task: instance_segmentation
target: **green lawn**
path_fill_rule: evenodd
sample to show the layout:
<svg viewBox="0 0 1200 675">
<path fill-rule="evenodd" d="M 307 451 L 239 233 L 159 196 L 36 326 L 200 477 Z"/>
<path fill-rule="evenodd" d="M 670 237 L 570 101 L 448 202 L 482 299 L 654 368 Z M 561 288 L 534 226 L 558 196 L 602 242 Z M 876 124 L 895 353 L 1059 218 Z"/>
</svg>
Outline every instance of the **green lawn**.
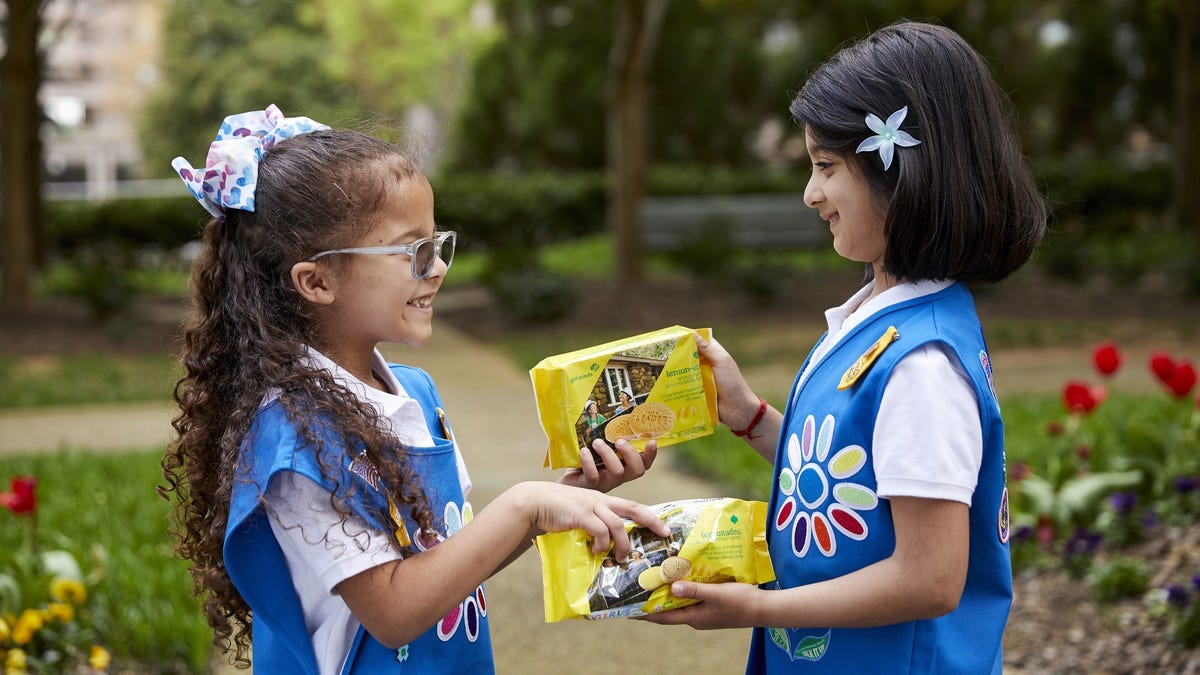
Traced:
<svg viewBox="0 0 1200 675">
<path fill-rule="evenodd" d="M 167 529 L 169 505 L 154 490 L 162 481 L 160 466 L 161 449 L 117 455 L 91 454 L 80 448 L 60 454 L 4 458 L 2 476 L 6 490 L 9 476 L 27 474 L 37 477 L 37 538 L 40 549 L 63 549 L 72 553 L 86 574 L 98 576 L 86 602 L 104 645 L 112 652 L 115 662 L 112 672 L 124 672 L 121 667 L 137 665 L 133 672 L 176 673 L 206 673 L 212 636 L 195 599 L 190 596 L 191 580 L 183 563 L 174 559 Z M 26 528 L 8 511 L 0 511 L 0 549 L 10 551 L 26 545 Z"/>
</svg>

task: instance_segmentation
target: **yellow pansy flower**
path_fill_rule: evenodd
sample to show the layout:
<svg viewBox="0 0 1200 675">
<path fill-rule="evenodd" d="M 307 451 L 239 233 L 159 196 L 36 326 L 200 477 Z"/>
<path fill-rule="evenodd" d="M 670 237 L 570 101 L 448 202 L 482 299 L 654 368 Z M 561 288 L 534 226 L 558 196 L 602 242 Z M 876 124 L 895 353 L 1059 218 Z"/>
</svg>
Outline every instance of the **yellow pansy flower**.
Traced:
<svg viewBox="0 0 1200 675">
<path fill-rule="evenodd" d="M 0 646 L 6 645 L 11 637 L 11 630 L 8 621 L 4 618 L 0 616 Z"/>
<path fill-rule="evenodd" d="M 4 664 L 8 672 L 17 671 L 24 671 L 27 667 L 27 660 L 25 652 L 20 649 L 15 648 L 8 651 Z"/>
<path fill-rule="evenodd" d="M 69 602 L 76 606 L 80 606 L 86 601 L 87 593 L 85 586 L 81 582 L 70 579 L 62 578 L 57 578 L 51 583 L 50 592 L 52 597 L 56 600 L 62 602 Z"/>
<path fill-rule="evenodd" d="M 21 645 L 27 644 L 32 641 L 34 635 L 37 631 L 41 630 L 44 624 L 44 619 L 42 613 L 36 610 L 26 609 L 22 613 L 16 622 L 12 630 L 12 640 L 14 644 Z"/>
<path fill-rule="evenodd" d="M 104 647 L 97 645 L 92 645 L 88 662 L 91 667 L 97 670 L 106 670 L 111 661 L 111 657 L 109 653 Z"/>
<path fill-rule="evenodd" d="M 49 603 L 45 613 L 48 620 L 64 623 L 69 623 L 73 621 L 75 617 L 75 610 L 74 606 L 64 603 Z"/>
</svg>

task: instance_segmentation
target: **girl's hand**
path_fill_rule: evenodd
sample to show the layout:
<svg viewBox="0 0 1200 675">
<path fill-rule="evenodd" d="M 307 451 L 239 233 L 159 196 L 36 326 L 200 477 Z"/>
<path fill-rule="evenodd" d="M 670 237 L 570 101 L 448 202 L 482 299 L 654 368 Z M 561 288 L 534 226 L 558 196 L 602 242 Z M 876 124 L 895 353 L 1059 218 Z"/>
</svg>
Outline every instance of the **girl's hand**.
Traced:
<svg viewBox="0 0 1200 675">
<path fill-rule="evenodd" d="M 597 438 L 593 443 L 593 447 L 604 468 L 597 467 L 596 459 L 586 447 L 580 449 L 581 467 L 569 469 L 557 480 L 561 484 L 607 492 L 622 484 L 639 478 L 648 470 L 655 460 L 657 453 L 657 443 L 652 440 L 647 442 L 643 451 L 639 452 L 628 440 L 618 440 L 614 447 Z"/>
<path fill-rule="evenodd" d="M 696 332 L 695 336 L 701 361 L 707 364 L 711 367 L 717 388 L 718 416 L 721 422 L 734 429 L 744 429 L 757 412 L 759 405 L 758 397 L 743 376 L 735 360 L 717 340 L 707 341 Z"/>
<path fill-rule="evenodd" d="M 700 630 L 748 627 L 757 625 L 752 612 L 753 608 L 762 606 L 765 599 L 763 595 L 770 592 L 751 584 L 729 582 L 707 584 L 683 581 L 675 581 L 671 587 L 671 593 L 677 597 L 698 599 L 700 603 L 678 609 L 636 617 L 637 619 L 662 625 L 687 625 Z"/>
<path fill-rule="evenodd" d="M 646 506 L 630 500 L 607 495 L 598 491 L 552 483 L 531 482 L 522 484 L 527 497 L 529 524 L 546 533 L 580 528 L 586 531 L 593 541 L 591 548 L 593 553 L 604 553 L 611 547 L 618 562 L 625 562 L 632 547 L 622 518 L 629 518 L 665 538 L 670 536 L 671 530 Z"/>
</svg>

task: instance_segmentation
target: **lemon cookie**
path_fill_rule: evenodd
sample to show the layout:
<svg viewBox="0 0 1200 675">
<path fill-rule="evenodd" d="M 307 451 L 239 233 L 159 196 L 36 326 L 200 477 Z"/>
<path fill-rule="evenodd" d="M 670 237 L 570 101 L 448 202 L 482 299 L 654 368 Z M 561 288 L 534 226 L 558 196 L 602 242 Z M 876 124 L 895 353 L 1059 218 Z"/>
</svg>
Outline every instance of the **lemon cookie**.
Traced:
<svg viewBox="0 0 1200 675">
<path fill-rule="evenodd" d="M 655 401 L 650 401 L 638 405 L 630 414 L 630 429 L 641 438 L 654 438 L 669 433 L 674 424 L 676 419 L 676 414 L 670 407 L 663 403 Z"/>
</svg>

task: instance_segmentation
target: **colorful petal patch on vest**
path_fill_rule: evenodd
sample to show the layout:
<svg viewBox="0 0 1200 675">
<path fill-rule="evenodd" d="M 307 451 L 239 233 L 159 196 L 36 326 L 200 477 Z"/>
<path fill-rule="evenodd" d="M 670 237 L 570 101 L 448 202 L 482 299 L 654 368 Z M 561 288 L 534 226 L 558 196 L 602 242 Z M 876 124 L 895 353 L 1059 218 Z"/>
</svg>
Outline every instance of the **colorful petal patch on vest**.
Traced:
<svg viewBox="0 0 1200 675">
<path fill-rule="evenodd" d="M 475 642 L 479 637 L 483 618 L 487 616 L 487 604 L 482 584 L 436 624 L 436 634 L 442 642 L 451 640 L 461 626 L 468 641 Z M 434 546 L 461 530 L 472 518 L 473 510 L 469 502 L 464 502 L 461 508 L 453 502 L 448 502 L 443 509 L 443 517 L 445 525 L 445 535 L 437 532 L 429 532 L 417 538 L 418 549 L 425 550 Z"/>
<path fill-rule="evenodd" d="M 780 471 L 777 484 L 782 497 L 773 521 L 777 532 L 792 528 L 791 542 L 794 556 L 804 558 L 814 546 L 825 557 L 836 555 L 838 534 L 855 541 L 865 540 L 869 534 L 867 523 L 857 512 L 873 510 L 878 504 L 878 496 L 869 487 L 850 480 L 865 467 L 868 459 L 865 449 L 857 445 L 847 445 L 830 456 L 836 420 L 832 415 L 825 416 L 818 431 L 815 416 L 809 415 L 805 419 L 800 435 L 792 434 L 787 441 L 786 464 Z"/>
</svg>

